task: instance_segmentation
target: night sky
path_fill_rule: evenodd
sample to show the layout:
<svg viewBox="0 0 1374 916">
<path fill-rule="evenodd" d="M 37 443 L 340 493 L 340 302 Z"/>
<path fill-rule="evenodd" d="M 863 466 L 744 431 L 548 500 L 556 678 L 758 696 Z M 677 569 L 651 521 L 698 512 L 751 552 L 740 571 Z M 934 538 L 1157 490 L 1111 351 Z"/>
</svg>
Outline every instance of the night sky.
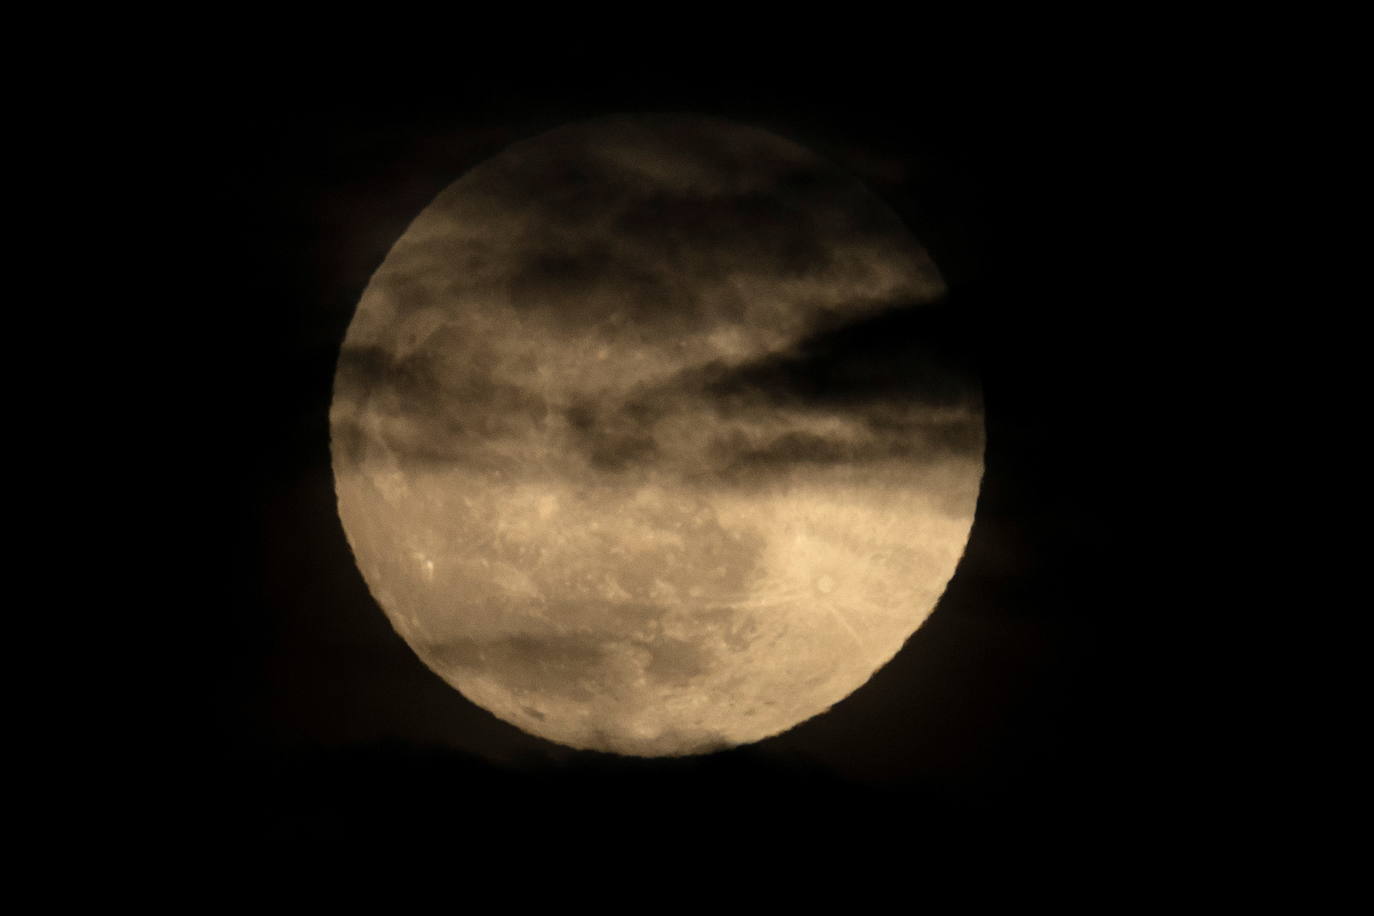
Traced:
<svg viewBox="0 0 1374 916">
<path fill-rule="evenodd" d="M 895 60 L 876 72 L 741 72 L 573 81 L 454 74 L 417 92 L 324 74 L 215 80 L 183 108 L 185 158 L 201 183 L 194 206 L 205 284 L 188 302 L 184 382 L 163 393 L 187 420 L 183 452 L 171 462 L 187 496 L 184 580 L 194 592 L 187 717 L 178 731 L 178 813 L 203 836 L 284 857 L 343 844 L 453 844 L 455 849 L 554 844 L 576 863 L 594 846 L 649 858 L 653 849 L 736 858 L 749 849 L 778 865 L 794 847 L 818 858 L 906 867 L 929 847 L 1009 844 L 1038 856 L 1065 843 L 1103 855 L 1132 836 L 1147 804 L 1149 730 L 1125 682 L 1133 629 L 1151 612 L 1122 570 L 1124 516 L 1138 498 L 1122 364 L 1139 355 L 1131 327 L 1140 303 L 1126 265 L 1141 243 L 1122 217 L 1142 193 L 1128 178 L 1140 160 L 1102 113 L 1121 103 L 1109 88 L 1058 75 L 1020 81 L 973 66 L 918 75 Z M 387 622 L 356 569 L 335 508 L 327 410 L 343 336 L 367 280 L 412 218 L 462 172 L 517 140 L 586 116 L 638 111 L 700 113 L 772 130 L 842 165 L 896 211 L 926 247 L 950 288 L 940 307 L 944 351 L 981 377 L 987 427 L 986 472 L 968 550 L 936 612 L 873 680 L 827 713 L 773 739 L 712 756 L 654 761 L 572 751 L 526 735 L 473 705 L 424 667 Z M 921 381 L 902 356 L 910 322 L 898 313 L 773 370 L 794 390 L 871 352 L 888 398 Z"/>
</svg>

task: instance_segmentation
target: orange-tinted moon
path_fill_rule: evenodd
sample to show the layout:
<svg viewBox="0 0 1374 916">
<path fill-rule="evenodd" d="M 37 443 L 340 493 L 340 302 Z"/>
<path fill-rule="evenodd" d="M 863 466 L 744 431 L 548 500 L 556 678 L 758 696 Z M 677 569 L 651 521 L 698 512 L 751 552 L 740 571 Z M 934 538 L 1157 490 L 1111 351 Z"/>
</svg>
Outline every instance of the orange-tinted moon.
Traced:
<svg viewBox="0 0 1374 916">
<path fill-rule="evenodd" d="M 855 179 L 798 145 L 760 130 L 698 117 L 616 117 L 575 124 L 516 144 L 455 182 L 415 219 L 370 281 L 348 330 L 336 378 L 330 425 L 339 512 L 358 565 L 379 605 L 421 660 L 472 701 L 526 731 L 569 746 L 645 756 L 697 753 L 763 739 L 821 713 L 865 683 L 928 617 L 950 579 L 968 538 L 982 472 L 983 421 L 974 383 L 917 346 L 906 360 L 866 350 L 894 313 L 904 333 L 938 311 L 944 287 L 936 267 L 899 219 Z"/>
</svg>

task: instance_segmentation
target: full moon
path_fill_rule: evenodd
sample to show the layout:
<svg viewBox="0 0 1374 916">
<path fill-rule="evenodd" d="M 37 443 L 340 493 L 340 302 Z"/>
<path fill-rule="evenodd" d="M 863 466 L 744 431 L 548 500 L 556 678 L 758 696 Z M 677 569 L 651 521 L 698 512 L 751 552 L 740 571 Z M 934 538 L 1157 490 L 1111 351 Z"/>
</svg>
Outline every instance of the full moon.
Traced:
<svg viewBox="0 0 1374 916">
<path fill-rule="evenodd" d="M 471 701 L 526 732 L 572 747 L 647 757 L 705 753 L 771 737 L 829 709 L 871 679 L 930 615 L 953 574 L 969 536 L 983 469 L 984 421 L 977 384 L 948 347 L 945 286 L 935 264 L 899 218 L 855 178 L 814 153 L 769 132 L 713 119 L 682 116 L 619 116 L 578 123 L 517 143 L 457 179 L 418 215 L 391 250 L 363 293 L 340 353 L 330 417 L 333 466 L 340 517 L 361 573 L 391 624 L 424 663 Z"/>
</svg>

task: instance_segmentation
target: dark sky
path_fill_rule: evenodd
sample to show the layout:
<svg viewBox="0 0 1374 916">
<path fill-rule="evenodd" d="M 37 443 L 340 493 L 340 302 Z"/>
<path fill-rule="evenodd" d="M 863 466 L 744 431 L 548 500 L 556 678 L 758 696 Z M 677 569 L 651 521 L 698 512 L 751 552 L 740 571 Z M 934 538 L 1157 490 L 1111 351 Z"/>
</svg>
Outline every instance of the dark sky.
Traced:
<svg viewBox="0 0 1374 916">
<path fill-rule="evenodd" d="M 393 82 L 307 76 L 211 80 L 185 109 L 184 161 L 199 183 L 188 202 L 204 289 L 186 301 L 185 381 L 164 394 L 188 428 L 174 472 L 186 490 L 185 576 L 199 597 L 185 609 L 198 650 L 189 661 L 180 813 L 206 834 L 280 853 L 350 842 L 555 844 L 571 850 L 625 838 L 615 824 L 632 823 L 643 849 L 710 849 L 729 857 L 754 843 L 794 845 L 859 863 L 877 855 L 897 868 L 928 845 L 1002 843 L 1042 856 L 1047 837 L 1068 837 L 1079 847 L 1126 842 L 1141 815 L 1149 731 L 1120 672 L 1133 652 L 1130 634 L 1154 613 L 1124 574 L 1125 522 L 1140 474 L 1121 365 L 1140 356 L 1131 327 L 1142 305 L 1127 269 L 1144 243 L 1126 216 L 1143 193 L 1131 177 L 1142 161 L 1112 113 L 1130 102 L 1118 89 L 1046 70 L 1032 81 L 970 65 L 920 74 L 895 59 L 874 72 L 826 69 L 575 80 L 529 77 L 518 84 L 457 71 L 418 90 Z M 565 750 L 525 735 L 474 706 L 422 666 L 375 606 L 351 557 L 333 502 L 327 409 L 339 346 L 363 287 L 405 225 L 447 184 L 507 143 L 586 115 L 673 110 L 735 119 L 788 136 L 857 173 L 924 241 L 950 287 L 943 313 L 957 316 L 957 353 L 981 375 L 987 423 L 986 475 L 968 552 L 936 613 L 870 683 L 828 713 L 772 740 L 709 757 L 647 762 Z M 900 364 L 901 321 L 873 333 L 877 365 Z M 824 358 L 783 369 L 792 385 Z"/>
</svg>

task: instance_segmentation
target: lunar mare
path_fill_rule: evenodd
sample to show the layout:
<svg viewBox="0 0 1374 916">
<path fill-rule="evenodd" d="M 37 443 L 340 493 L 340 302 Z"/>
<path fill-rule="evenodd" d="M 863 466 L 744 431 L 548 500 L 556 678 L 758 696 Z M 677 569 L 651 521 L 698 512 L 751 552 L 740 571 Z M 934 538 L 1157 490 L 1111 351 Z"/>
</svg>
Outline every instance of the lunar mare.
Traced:
<svg viewBox="0 0 1374 916">
<path fill-rule="evenodd" d="M 419 215 L 391 250 L 362 296 L 341 351 L 331 412 L 332 451 L 340 518 L 368 586 L 397 631 L 428 666 L 475 703 L 526 731 L 572 747 L 646 756 L 698 753 L 760 740 L 821 713 L 865 683 L 929 616 L 955 570 L 968 536 L 982 473 L 983 422 L 976 383 L 951 354 L 941 275 L 899 219 L 855 180 L 789 140 L 704 117 L 619 117 L 572 125 L 516 144 L 455 182 Z"/>
</svg>

